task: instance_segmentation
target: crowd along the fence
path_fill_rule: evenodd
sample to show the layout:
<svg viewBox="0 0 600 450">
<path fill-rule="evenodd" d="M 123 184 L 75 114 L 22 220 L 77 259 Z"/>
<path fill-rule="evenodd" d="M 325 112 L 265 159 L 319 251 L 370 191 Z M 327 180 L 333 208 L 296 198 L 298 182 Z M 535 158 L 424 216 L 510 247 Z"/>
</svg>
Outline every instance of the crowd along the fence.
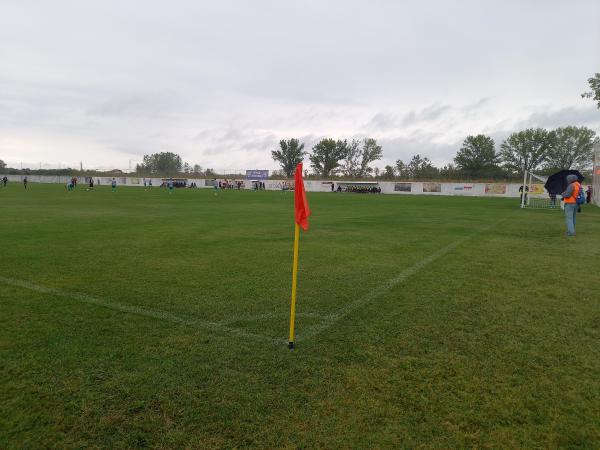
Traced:
<svg viewBox="0 0 600 450">
<path fill-rule="evenodd" d="M 310 192 L 351 192 L 368 195 L 373 193 L 407 195 L 433 195 L 501 197 L 519 197 L 521 184 L 496 182 L 492 183 L 400 181 L 388 181 L 376 180 L 370 181 L 326 180 L 305 180 L 305 189 Z M 184 181 L 186 187 L 207 188 L 213 188 L 215 181 L 222 188 L 226 189 L 265 190 L 274 190 L 285 191 L 293 189 L 293 181 L 287 180 L 260 180 L 213 178 L 178 178 L 174 180 Z M 153 188 L 160 188 L 168 178 L 151 178 L 118 176 L 114 178 L 119 186 L 136 187 L 149 187 L 151 182 Z M 72 177 L 64 176 L 31 175 L 27 177 L 29 183 L 67 184 Z M 94 186 L 109 186 L 114 177 L 96 177 L 78 177 L 78 185 L 88 185 L 91 178 L 93 178 Z M 10 183 L 22 183 L 24 175 L 6 175 Z"/>
</svg>

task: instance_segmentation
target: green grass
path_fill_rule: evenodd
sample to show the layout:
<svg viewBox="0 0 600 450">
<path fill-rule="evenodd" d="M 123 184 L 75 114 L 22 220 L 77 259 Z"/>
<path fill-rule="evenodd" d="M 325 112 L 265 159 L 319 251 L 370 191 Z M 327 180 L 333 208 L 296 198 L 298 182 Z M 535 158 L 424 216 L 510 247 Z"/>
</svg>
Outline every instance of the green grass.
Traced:
<svg viewBox="0 0 600 450">
<path fill-rule="evenodd" d="M 301 235 L 296 351 L 286 349 L 291 274 L 293 194 L 278 192 L 221 192 L 216 198 L 211 190 L 164 191 L 122 187 L 113 195 L 108 187 L 66 193 L 63 186 L 13 185 L 0 190 L 0 448 L 247 448 L 474 448 L 600 448 L 600 208 L 585 207 L 574 239 L 565 238 L 561 212 L 518 210 L 518 199 L 308 194 L 313 214 L 310 231 Z"/>
</svg>

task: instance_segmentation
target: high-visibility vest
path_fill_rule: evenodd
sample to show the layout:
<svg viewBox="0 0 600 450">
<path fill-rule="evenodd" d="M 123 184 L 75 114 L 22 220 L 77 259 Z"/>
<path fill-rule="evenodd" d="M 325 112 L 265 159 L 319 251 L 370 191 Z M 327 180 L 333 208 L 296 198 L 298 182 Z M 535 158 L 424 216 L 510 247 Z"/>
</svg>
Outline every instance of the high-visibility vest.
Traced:
<svg viewBox="0 0 600 450">
<path fill-rule="evenodd" d="M 564 202 L 568 204 L 575 204 L 581 188 L 581 186 L 579 182 L 574 182 L 574 187 L 572 196 L 564 198 Z"/>
</svg>

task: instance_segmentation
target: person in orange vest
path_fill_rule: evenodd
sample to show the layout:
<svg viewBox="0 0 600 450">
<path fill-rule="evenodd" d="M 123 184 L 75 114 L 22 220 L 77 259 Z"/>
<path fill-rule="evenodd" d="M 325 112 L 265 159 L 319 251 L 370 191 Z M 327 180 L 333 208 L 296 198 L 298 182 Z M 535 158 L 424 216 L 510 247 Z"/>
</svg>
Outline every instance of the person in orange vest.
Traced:
<svg viewBox="0 0 600 450">
<path fill-rule="evenodd" d="M 567 231 L 567 236 L 575 236 L 575 229 L 576 217 L 578 205 L 576 200 L 582 187 L 576 175 L 568 175 L 566 178 L 568 185 L 567 189 L 562 194 L 564 202 L 564 207 Z"/>
</svg>

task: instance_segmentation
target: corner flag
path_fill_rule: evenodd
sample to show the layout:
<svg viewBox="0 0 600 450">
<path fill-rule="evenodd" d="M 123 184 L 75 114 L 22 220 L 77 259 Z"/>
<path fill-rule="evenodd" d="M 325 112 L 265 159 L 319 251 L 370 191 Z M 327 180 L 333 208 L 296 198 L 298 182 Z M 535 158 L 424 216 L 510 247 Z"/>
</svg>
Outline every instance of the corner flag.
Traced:
<svg viewBox="0 0 600 450">
<path fill-rule="evenodd" d="M 297 167 L 295 173 L 295 220 L 296 224 L 300 225 L 304 231 L 308 231 L 308 218 L 311 214 L 307 200 L 302 175 L 302 170 L 303 166 L 301 162 Z"/>
<path fill-rule="evenodd" d="M 292 287 L 291 302 L 290 325 L 290 329 L 288 345 L 288 349 L 294 349 L 295 329 L 295 311 L 297 283 L 298 258 L 299 236 L 299 229 L 301 226 L 304 231 L 308 230 L 308 218 L 311 214 L 307 200 L 302 175 L 302 163 L 297 165 L 295 176 L 295 185 L 294 189 L 295 199 L 295 230 L 294 245 L 293 264 Z"/>
</svg>

